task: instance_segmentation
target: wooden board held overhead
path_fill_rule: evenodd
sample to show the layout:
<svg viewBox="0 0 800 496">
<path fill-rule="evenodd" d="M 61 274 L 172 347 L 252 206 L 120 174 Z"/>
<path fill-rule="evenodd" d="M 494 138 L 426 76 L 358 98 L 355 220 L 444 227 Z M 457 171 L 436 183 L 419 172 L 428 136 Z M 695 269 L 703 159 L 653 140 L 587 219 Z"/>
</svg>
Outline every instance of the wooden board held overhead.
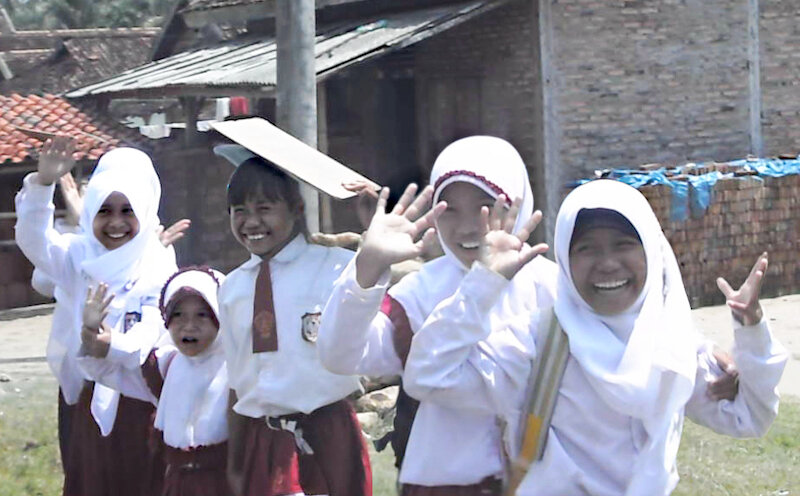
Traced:
<svg viewBox="0 0 800 496">
<path fill-rule="evenodd" d="M 214 123 L 212 127 L 225 136 L 254 153 L 273 163 L 295 178 L 337 199 L 346 199 L 356 195 L 344 188 L 341 184 L 359 181 L 375 184 L 367 178 L 287 133 L 263 118 L 256 117 L 252 118 Z"/>
</svg>

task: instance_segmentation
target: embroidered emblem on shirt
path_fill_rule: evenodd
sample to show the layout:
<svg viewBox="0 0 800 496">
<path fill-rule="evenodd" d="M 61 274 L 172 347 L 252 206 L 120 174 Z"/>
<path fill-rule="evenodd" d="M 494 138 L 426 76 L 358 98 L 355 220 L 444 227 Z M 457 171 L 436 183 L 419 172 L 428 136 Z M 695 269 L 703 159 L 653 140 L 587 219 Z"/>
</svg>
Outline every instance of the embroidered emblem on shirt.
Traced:
<svg viewBox="0 0 800 496">
<path fill-rule="evenodd" d="M 123 329 L 123 333 L 127 333 L 135 324 L 141 321 L 142 316 L 140 312 L 127 312 L 125 315 Z"/>
<path fill-rule="evenodd" d="M 319 311 L 315 313 L 307 313 L 302 316 L 302 323 L 301 330 L 302 338 L 308 342 L 312 343 L 316 342 L 320 325 L 321 314 Z"/>
</svg>

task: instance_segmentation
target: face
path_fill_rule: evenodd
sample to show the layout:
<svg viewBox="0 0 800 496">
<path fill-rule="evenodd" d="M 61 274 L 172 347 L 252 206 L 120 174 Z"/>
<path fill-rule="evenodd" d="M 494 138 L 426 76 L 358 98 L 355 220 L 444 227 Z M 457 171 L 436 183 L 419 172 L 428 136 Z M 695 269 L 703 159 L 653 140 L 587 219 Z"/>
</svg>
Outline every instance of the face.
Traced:
<svg viewBox="0 0 800 496">
<path fill-rule="evenodd" d="M 171 313 L 170 322 L 168 329 L 172 339 L 179 351 L 186 356 L 196 356 L 205 351 L 214 341 L 217 335 L 218 327 L 214 319 L 212 311 L 204 299 L 197 295 L 185 295 L 178 302 Z"/>
<path fill-rule="evenodd" d="M 109 250 L 113 250 L 127 243 L 139 233 L 139 222 L 126 196 L 119 192 L 113 192 L 106 199 L 94 217 L 92 225 L 94 235 L 103 246 Z"/>
<path fill-rule="evenodd" d="M 244 204 L 231 206 L 230 211 L 231 228 L 235 238 L 241 244 L 251 253 L 262 257 L 269 258 L 279 252 L 297 233 L 299 229 L 299 215 L 303 215 L 299 208 L 293 211 L 285 200 L 272 201 L 259 194 L 258 196 L 248 197 Z"/>
<path fill-rule="evenodd" d="M 644 286 L 647 273 L 647 264 L 644 249 L 638 238 L 612 228 L 599 227 L 585 232 L 571 247 L 569 256 L 572 279 L 581 297 L 600 315 L 615 315 L 627 310 L 636 301 Z"/>
<path fill-rule="evenodd" d="M 494 199 L 480 188 L 465 182 L 455 182 L 445 187 L 441 194 L 439 200 L 447 202 L 447 209 L 440 216 L 437 221 L 437 229 L 445 245 L 465 266 L 470 267 L 474 261 L 478 260 L 480 243 L 485 233 L 485 226 L 481 224 L 480 213 L 483 206 L 492 207 Z"/>
</svg>

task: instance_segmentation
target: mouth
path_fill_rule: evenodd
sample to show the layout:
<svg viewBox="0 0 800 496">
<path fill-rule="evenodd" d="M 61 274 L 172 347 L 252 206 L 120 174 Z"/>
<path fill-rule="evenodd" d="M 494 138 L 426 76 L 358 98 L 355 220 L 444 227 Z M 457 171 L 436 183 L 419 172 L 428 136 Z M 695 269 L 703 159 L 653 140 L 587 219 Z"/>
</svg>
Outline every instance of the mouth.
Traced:
<svg viewBox="0 0 800 496">
<path fill-rule="evenodd" d="M 630 283 L 630 279 L 623 279 L 621 280 L 609 281 L 599 282 L 593 284 L 593 288 L 598 291 L 613 291 L 618 290 L 626 286 Z"/>
<path fill-rule="evenodd" d="M 196 337 L 186 336 L 182 338 L 181 337 L 181 342 L 185 344 L 195 344 L 199 341 Z"/>
<path fill-rule="evenodd" d="M 127 236 L 129 234 L 127 233 L 106 233 L 106 237 L 107 236 L 112 239 L 117 240 L 121 239 Z"/>
<path fill-rule="evenodd" d="M 462 242 L 458 243 L 459 247 L 465 250 L 474 250 L 479 248 L 481 244 L 477 241 L 471 241 L 469 242 Z"/>
<path fill-rule="evenodd" d="M 244 238 L 248 241 L 251 242 L 263 240 L 267 235 L 266 233 L 259 233 L 255 234 L 244 234 Z"/>
</svg>

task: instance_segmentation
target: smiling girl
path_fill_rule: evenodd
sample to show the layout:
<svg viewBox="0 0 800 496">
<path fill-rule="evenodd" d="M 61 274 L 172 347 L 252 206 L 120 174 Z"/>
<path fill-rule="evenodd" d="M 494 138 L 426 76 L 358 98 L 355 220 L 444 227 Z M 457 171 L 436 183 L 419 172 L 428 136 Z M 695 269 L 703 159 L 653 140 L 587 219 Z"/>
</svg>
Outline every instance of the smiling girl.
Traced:
<svg viewBox="0 0 800 496">
<path fill-rule="evenodd" d="M 16 240 L 21 249 L 36 267 L 44 271 L 68 297 L 70 311 L 64 313 L 64 330 L 69 336 L 64 354 L 73 362 L 80 353 L 83 300 L 88 288 L 103 283 L 107 284 L 112 294 L 99 346 L 107 351 L 111 342 L 120 355 L 119 359 L 135 367 L 140 365 L 142 349 L 149 349 L 158 338 L 158 331 L 152 332 L 153 326 L 138 326 L 139 321 L 159 321 L 158 294 L 166 278 L 176 270 L 174 255 L 161 244 L 157 234 L 160 187 L 157 194 L 153 184 L 158 178 L 148 157 L 143 153 L 117 154 L 107 169 L 93 175 L 88 183 L 80 220 L 81 234 L 66 238 L 59 235 L 52 229 L 54 207 L 52 201 L 55 181 L 73 167 L 73 143 L 69 138 L 59 137 L 46 145 L 40 158 L 37 172 L 27 176 L 16 198 L 17 215 Z M 99 384 L 83 382 L 70 430 L 70 440 L 64 468 L 65 478 L 64 494 L 69 496 L 140 495 L 142 488 L 142 475 L 160 464 L 160 460 L 152 457 L 146 443 L 152 427 L 153 406 L 148 402 L 126 396 Z"/>
</svg>

